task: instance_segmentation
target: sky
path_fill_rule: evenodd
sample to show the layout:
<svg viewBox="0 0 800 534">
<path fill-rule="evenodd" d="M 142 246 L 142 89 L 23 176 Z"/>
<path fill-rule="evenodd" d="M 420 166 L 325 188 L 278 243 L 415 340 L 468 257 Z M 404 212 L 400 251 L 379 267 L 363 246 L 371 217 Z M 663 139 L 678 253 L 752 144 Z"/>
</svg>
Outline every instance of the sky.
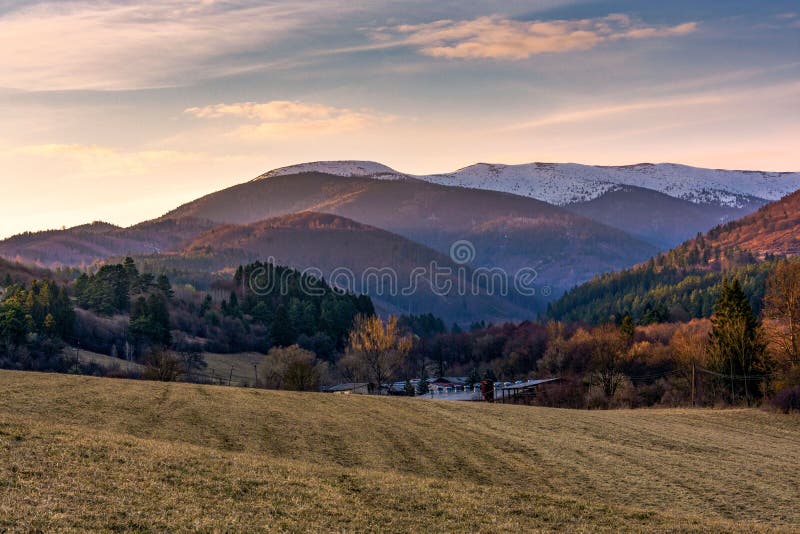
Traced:
<svg viewBox="0 0 800 534">
<path fill-rule="evenodd" d="M 124 226 L 156 217 L 194 198 L 250 179 L 273 168 L 306 161 L 341 159 L 375 160 L 407 173 L 449 172 L 474 163 L 572 162 L 608 165 L 666 161 L 713 168 L 800 171 L 800 2 L 775 0 L 685 1 L 483 1 L 453 0 L 313 1 L 34 1 L 0 0 L 0 237 L 103 220 Z"/>
</svg>

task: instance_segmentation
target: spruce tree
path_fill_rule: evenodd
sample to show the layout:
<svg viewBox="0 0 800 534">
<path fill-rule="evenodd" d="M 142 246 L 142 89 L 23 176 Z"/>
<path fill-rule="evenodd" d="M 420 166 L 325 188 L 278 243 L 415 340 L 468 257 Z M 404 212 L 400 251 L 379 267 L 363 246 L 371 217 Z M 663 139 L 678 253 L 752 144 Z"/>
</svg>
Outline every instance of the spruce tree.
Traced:
<svg viewBox="0 0 800 534">
<path fill-rule="evenodd" d="M 421 372 L 421 376 L 416 389 L 417 395 L 426 395 L 429 391 L 428 377 L 424 365 Z"/>
<path fill-rule="evenodd" d="M 719 297 L 714 306 L 714 314 L 712 318 L 713 329 L 710 335 L 710 344 L 709 349 L 717 372 L 728 377 L 727 383 L 730 393 L 730 402 L 735 403 L 737 397 L 744 395 L 749 405 L 752 397 L 760 397 L 761 378 L 753 378 L 764 370 L 764 347 L 760 330 L 760 323 L 751 306 L 738 280 L 729 281 L 723 278 Z"/>
<path fill-rule="evenodd" d="M 277 346 L 287 347 L 293 344 L 297 338 L 286 307 L 281 304 L 277 309 L 271 327 L 271 335 L 273 344 Z"/>
</svg>

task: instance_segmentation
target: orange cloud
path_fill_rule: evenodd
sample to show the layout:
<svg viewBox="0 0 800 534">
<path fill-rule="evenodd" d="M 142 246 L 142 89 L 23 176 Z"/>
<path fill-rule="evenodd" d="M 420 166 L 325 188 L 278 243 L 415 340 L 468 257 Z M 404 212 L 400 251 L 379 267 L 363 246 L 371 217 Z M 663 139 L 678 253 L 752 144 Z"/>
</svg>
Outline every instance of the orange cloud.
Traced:
<svg viewBox="0 0 800 534">
<path fill-rule="evenodd" d="M 356 110 L 335 107 L 317 103 L 307 103 L 296 101 L 271 101 L 263 103 L 247 102 L 228 104 L 224 103 L 186 109 L 185 113 L 204 119 L 216 119 L 231 117 L 250 122 L 233 130 L 231 134 L 242 139 L 253 140 L 283 136 L 332 134 L 348 132 L 362 129 L 372 124 L 391 121 L 394 117 L 365 110 Z"/>
<path fill-rule="evenodd" d="M 602 18 L 526 22 L 507 19 L 497 15 L 480 17 L 472 20 L 461 21 L 443 20 L 423 24 L 403 25 L 381 29 L 374 37 L 381 47 L 386 47 L 387 31 L 403 39 L 395 44 L 416 45 L 424 55 L 447 58 L 523 60 L 537 54 L 558 53 L 591 49 L 605 42 L 627 39 L 638 39 L 684 35 L 696 31 L 698 23 L 688 22 L 673 26 L 648 26 L 621 14 L 613 14 Z"/>
</svg>

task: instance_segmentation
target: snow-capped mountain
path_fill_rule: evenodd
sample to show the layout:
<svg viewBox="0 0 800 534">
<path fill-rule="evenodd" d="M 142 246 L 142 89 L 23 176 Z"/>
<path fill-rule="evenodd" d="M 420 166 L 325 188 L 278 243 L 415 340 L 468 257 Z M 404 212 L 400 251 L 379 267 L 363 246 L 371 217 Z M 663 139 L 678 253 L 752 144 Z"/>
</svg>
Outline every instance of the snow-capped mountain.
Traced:
<svg viewBox="0 0 800 534">
<path fill-rule="evenodd" d="M 300 164 L 271 171 L 256 179 L 305 172 L 316 172 L 349 177 L 361 176 L 382 179 L 414 178 L 438 184 L 505 192 L 530 197 L 560 206 L 590 201 L 626 185 L 649 189 L 693 203 L 738 208 L 761 202 L 776 200 L 800 188 L 800 172 L 769 172 L 707 169 L 669 163 L 655 164 L 646 163 L 626 166 L 596 166 L 567 163 L 536 163 L 513 165 L 478 163 L 450 173 L 427 175 L 412 175 L 399 172 L 379 163 L 362 161 L 327 161 Z"/>
<path fill-rule="evenodd" d="M 397 179 L 406 178 L 407 176 L 387 166 L 376 162 L 366 161 L 319 161 L 292 165 L 272 170 L 253 179 L 252 181 L 257 181 L 273 177 L 311 172 L 317 172 L 336 176 L 351 177 L 369 177 L 379 179 Z"/>
</svg>

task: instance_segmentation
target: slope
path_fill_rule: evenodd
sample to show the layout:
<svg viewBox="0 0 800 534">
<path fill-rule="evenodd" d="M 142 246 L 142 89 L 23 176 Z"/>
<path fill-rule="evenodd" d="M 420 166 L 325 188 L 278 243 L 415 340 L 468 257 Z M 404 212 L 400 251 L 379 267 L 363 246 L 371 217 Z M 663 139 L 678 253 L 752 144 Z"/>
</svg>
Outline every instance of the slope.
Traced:
<svg viewBox="0 0 800 534">
<path fill-rule="evenodd" d="M 751 202 L 747 209 L 709 204 L 700 204 L 677 198 L 649 189 L 625 185 L 616 187 L 591 200 L 572 203 L 565 206 L 569 211 L 624 231 L 663 250 L 673 247 L 694 236 L 700 232 L 704 233 L 722 223 L 733 220 L 745 215 L 759 206 L 759 202 Z"/>
<path fill-rule="evenodd" d="M 683 410 L 579 411 L 410 399 L 304 394 L 182 384 L 170 384 L 2 371 L 0 407 L 0 528 L 25 531 L 104 530 L 212 531 L 234 530 L 326 531 L 497 530 L 602 532 L 635 531 L 796 531 L 800 523 L 797 456 L 800 452 L 800 419 L 752 410 Z"/>
<path fill-rule="evenodd" d="M 196 219 L 170 220 L 146 222 L 127 228 L 118 227 L 107 223 L 97 222 L 62 230 L 53 230 L 20 234 L 0 241 L 0 256 L 21 262 L 49 267 L 89 265 L 95 261 L 113 256 L 152 253 L 171 249 L 200 232 L 212 227 L 212 223 Z"/>
<path fill-rule="evenodd" d="M 143 258 L 149 263 L 171 272 L 183 271 L 180 276 L 197 279 L 250 262 L 270 258 L 277 264 L 289 266 L 301 270 L 310 269 L 342 288 L 358 293 L 368 293 L 381 311 L 399 313 L 433 313 L 448 321 L 461 323 L 484 319 L 491 321 L 528 318 L 537 310 L 544 310 L 544 302 L 520 298 L 517 305 L 507 298 L 490 295 L 474 281 L 471 271 L 465 270 L 462 285 L 458 284 L 458 266 L 449 257 L 400 236 L 337 215 L 302 212 L 248 224 L 219 226 L 194 238 L 181 251 Z M 451 281 L 449 291 L 436 291 L 427 277 L 432 264 L 453 274 L 445 278 Z M 412 272 L 420 267 L 426 269 L 425 276 L 417 277 Z"/>
<path fill-rule="evenodd" d="M 597 273 L 629 266 L 655 253 L 655 248 L 622 232 L 537 200 L 511 194 L 441 186 L 410 178 L 386 180 L 315 173 L 271 176 L 235 186 L 207 196 L 180 207 L 166 215 L 164 219 L 194 217 L 229 223 L 246 223 L 302 211 L 318 211 L 336 214 L 401 235 L 447 254 L 452 244 L 460 240 L 469 240 L 475 249 L 473 266 L 503 267 L 512 277 L 520 268 L 535 268 L 539 287 L 548 286 L 555 293 L 588 279 Z"/>
<path fill-rule="evenodd" d="M 709 316 L 717 293 L 717 286 L 724 276 L 733 276 L 740 280 L 755 309 L 759 309 L 767 278 L 777 258 L 800 255 L 800 190 L 763 207 L 747 217 L 715 227 L 706 234 L 689 240 L 643 264 L 621 272 L 604 275 L 573 289 L 550 305 L 549 316 L 558 319 L 600 322 L 623 313 L 630 313 L 637 318 L 657 306 L 664 307 L 657 315 L 659 319 Z"/>
</svg>

